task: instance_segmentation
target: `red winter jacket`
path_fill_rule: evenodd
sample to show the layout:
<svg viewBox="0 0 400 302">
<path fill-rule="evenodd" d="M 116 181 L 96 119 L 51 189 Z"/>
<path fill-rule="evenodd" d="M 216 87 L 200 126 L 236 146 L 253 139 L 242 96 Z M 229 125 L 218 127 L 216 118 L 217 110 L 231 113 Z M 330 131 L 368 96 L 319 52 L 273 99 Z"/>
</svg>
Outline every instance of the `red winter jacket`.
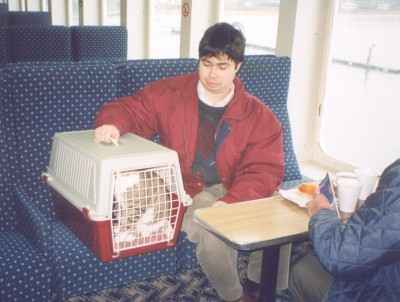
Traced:
<svg viewBox="0 0 400 302">
<path fill-rule="evenodd" d="M 255 97 L 247 92 L 237 77 L 234 81 L 235 87 L 235 94 L 222 117 L 216 132 L 217 151 L 216 160 L 217 168 L 221 181 L 228 191 L 222 200 L 228 203 L 260 198 L 270 196 L 277 188 L 283 179 L 284 169 L 284 162 L 282 130 L 279 122 L 273 113 Z M 185 189 L 192 197 L 204 188 L 204 182 L 192 174 L 192 165 L 195 157 L 197 136 L 199 125 L 198 100 L 197 90 L 198 76 L 196 72 L 186 75 L 165 79 L 151 83 L 135 95 L 123 97 L 115 101 L 105 104 L 97 115 L 96 122 L 96 127 L 105 124 L 114 124 L 120 131 L 121 135 L 127 132 L 131 132 L 150 139 L 157 132 L 162 144 L 178 152 Z"/>
</svg>

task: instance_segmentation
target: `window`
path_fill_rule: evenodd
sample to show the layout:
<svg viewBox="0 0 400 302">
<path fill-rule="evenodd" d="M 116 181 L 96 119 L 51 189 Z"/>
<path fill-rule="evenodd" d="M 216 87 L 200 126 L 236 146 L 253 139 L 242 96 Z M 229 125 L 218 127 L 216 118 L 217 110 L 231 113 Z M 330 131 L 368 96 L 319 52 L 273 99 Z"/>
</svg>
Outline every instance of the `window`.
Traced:
<svg viewBox="0 0 400 302">
<path fill-rule="evenodd" d="M 234 0 L 224 0 L 224 10 L 222 20 L 231 24 L 240 29 L 245 35 L 247 44 L 246 49 L 246 54 L 272 54 L 275 52 L 277 32 L 278 24 L 280 0 L 248 0 L 244 1 Z"/>
<path fill-rule="evenodd" d="M 363 1 L 359 0 L 341 0 L 334 24 L 331 56 L 331 60 L 328 68 L 327 83 L 321 119 L 321 147 L 326 153 L 335 158 L 352 164 L 356 166 L 367 167 L 381 170 L 388 164 L 400 156 L 400 142 L 398 132 L 400 117 L 400 59 L 399 55 L 400 46 L 396 38 L 400 36 L 400 1 L 390 0 Z"/>
<path fill-rule="evenodd" d="M 71 21 L 70 25 L 72 26 L 77 25 L 79 25 L 79 23 L 80 9 L 79 0 L 72 0 L 72 15 L 70 19 Z"/>
<path fill-rule="evenodd" d="M 155 0 L 151 2 L 153 6 L 152 9 L 153 12 L 152 19 L 150 45 L 150 56 L 153 58 L 178 58 L 180 54 L 180 40 L 181 4 L 181 0 Z"/>
<path fill-rule="evenodd" d="M 41 0 L 41 10 L 44 11 L 48 11 L 48 1 L 46 0 Z"/>
<path fill-rule="evenodd" d="M 107 0 L 106 6 L 105 19 L 104 25 L 120 25 L 121 20 L 120 15 L 121 17 L 120 11 L 121 5 L 120 0 Z"/>
<path fill-rule="evenodd" d="M 15 11 L 22 10 L 22 8 L 20 8 L 20 4 L 19 1 L 15 0 L 8 0 L 10 1 L 6 1 L 2 3 L 8 3 L 8 10 L 11 11 Z"/>
</svg>

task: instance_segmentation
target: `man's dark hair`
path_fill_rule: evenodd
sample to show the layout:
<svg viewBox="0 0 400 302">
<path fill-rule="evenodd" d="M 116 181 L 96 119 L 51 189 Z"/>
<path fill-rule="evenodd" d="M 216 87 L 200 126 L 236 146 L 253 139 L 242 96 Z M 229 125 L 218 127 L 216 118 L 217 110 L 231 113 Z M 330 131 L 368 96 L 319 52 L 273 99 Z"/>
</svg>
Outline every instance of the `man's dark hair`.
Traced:
<svg viewBox="0 0 400 302">
<path fill-rule="evenodd" d="M 199 45 L 199 58 L 213 56 L 218 56 L 222 54 L 225 54 L 231 59 L 237 63 L 243 62 L 244 58 L 245 46 L 246 43 L 245 38 L 241 31 L 237 29 L 231 25 L 227 23 L 216 23 L 207 29 L 202 38 Z"/>
</svg>

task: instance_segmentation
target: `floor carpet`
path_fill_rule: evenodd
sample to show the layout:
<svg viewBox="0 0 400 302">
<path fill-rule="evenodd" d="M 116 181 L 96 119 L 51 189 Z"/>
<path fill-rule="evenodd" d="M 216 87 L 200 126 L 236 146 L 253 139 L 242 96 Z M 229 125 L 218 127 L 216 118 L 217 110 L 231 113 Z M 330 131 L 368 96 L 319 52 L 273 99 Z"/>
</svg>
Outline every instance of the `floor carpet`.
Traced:
<svg viewBox="0 0 400 302">
<path fill-rule="evenodd" d="M 165 275 L 155 279 L 128 284 L 124 287 L 109 289 L 98 292 L 69 298 L 63 302 L 222 302 L 216 292 L 211 286 L 207 278 L 199 267 L 195 269 L 181 272 L 175 276 L 169 275 Z M 247 278 L 246 269 L 248 265 L 248 256 L 242 254 L 238 260 L 238 268 L 240 279 L 244 283 Z M 277 291 L 276 302 L 289 302 L 292 300 L 288 291 Z"/>
<path fill-rule="evenodd" d="M 83 296 L 69 298 L 64 302 L 141 302 L 199 302 L 216 302 L 221 301 L 216 292 L 209 284 L 207 279 L 200 269 L 196 269 L 190 271 L 182 272 L 175 276 L 168 275 L 159 277 L 159 278 L 142 282 L 130 284 L 122 288 L 110 289 L 96 293 L 83 295 Z"/>
</svg>

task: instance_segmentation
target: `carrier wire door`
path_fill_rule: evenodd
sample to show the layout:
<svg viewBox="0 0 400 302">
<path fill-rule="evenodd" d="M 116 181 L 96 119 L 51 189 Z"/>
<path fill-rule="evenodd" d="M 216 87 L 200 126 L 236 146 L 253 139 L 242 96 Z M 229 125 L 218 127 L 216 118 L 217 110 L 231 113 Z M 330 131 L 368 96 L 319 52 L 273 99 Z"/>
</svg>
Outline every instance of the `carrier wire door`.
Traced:
<svg viewBox="0 0 400 302">
<path fill-rule="evenodd" d="M 177 227 L 177 223 L 181 214 L 179 204 L 176 181 L 176 170 L 170 166 L 165 166 L 147 169 L 135 170 L 127 170 L 114 172 L 114 195 L 112 213 L 112 225 L 113 247 L 114 253 L 118 253 L 135 248 L 143 248 L 150 245 L 173 241 L 174 235 Z"/>
</svg>

